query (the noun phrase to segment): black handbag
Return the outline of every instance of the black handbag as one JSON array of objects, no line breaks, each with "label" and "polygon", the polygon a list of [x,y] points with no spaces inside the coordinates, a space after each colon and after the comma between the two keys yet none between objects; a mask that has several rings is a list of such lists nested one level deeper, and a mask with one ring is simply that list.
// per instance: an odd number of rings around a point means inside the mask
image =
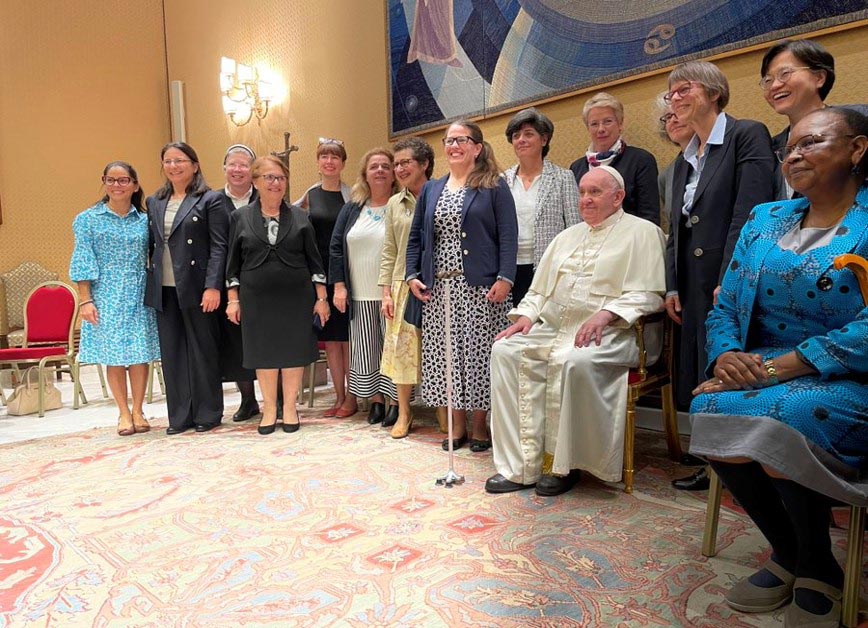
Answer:
[{"label": "black handbag", "polygon": [[407,301],[404,312],[404,320],[409,324],[421,329],[422,323],[422,311],[423,303],[414,296],[412,292],[409,292]]}]

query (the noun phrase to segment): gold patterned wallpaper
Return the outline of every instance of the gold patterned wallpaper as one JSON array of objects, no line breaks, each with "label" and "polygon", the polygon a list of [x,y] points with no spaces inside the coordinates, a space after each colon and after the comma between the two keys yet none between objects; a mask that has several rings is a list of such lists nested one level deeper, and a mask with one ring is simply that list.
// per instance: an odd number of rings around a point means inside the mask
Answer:
[{"label": "gold patterned wallpaper", "polygon": [[161,0],[79,0],[75,2],[29,2],[0,4],[0,187],[3,206],[3,223],[0,227],[0,270],[5,271],[25,260],[34,260],[65,278],[72,246],[71,223],[74,217],[101,197],[100,177],[105,163],[122,158],[137,167],[144,188],[152,191],[161,176],[152,153],[168,139],[168,109]]},{"label": "gold patterned wallpaper", "polygon": [[[0,230],[0,271],[29,258],[66,277],[72,244],[71,220],[98,197],[101,166],[113,159],[126,158],[138,167],[144,188],[151,193],[160,182],[159,149],[170,137],[167,80],[185,81],[187,139],[198,151],[205,175],[214,188],[222,184],[222,152],[236,141],[251,145],[259,154],[283,148],[283,132],[289,130],[300,150],[292,156],[291,185],[294,197],[316,180],[314,152],[319,135],[344,139],[349,155],[345,181],[354,181],[359,156],[372,146],[388,144],[385,9],[383,0],[262,0],[250,6],[230,0],[80,0],[74,3],[55,3],[52,13],[39,9],[34,2],[0,9],[0,75],[5,79],[0,95],[0,184],[4,218]],[[237,128],[223,115],[218,90],[219,57],[230,56],[244,63],[266,65],[283,79],[289,95],[262,120]],[[663,168],[677,152],[656,136],[654,98],[666,85],[665,73],[609,88],[625,104],[627,142],[652,150]],[[752,51],[719,61],[734,93],[727,111],[736,116],[759,119],[776,132],[786,124],[768,108],[756,83],[762,51]],[[838,79],[829,103],[865,102],[868,92],[863,68],[868,26],[818,38],[837,57]],[[588,138],[579,112],[592,91],[540,106],[556,125],[550,158],[565,167],[587,148]],[[510,113],[481,122],[503,168],[512,164],[513,153],[503,134]],[[439,157],[441,130],[426,135]],[[440,158],[434,173],[441,176],[446,170]]]}]

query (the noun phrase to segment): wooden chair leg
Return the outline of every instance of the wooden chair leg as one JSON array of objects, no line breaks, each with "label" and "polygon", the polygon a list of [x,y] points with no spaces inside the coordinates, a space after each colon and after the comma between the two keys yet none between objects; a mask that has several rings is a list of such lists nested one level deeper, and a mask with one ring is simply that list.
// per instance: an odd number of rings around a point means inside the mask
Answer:
[{"label": "wooden chair leg", "polygon": [[701,552],[703,556],[712,557],[716,555],[716,540],[718,528],[722,490],[722,484],[719,478],[710,467],[707,470],[710,481],[706,511],[706,518],[703,536]]},{"label": "wooden chair leg", "polygon": [[41,361],[38,366],[38,417],[44,417],[45,414],[44,403],[45,384],[44,379],[45,370],[43,361]]},{"label": "wooden chair leg", "polygon": [[158,381],[162,395],[165,396],[166,393],[165,382],[163,374],[161,362],[156,363],[156,372]]},{"label": "wooden chair leg", "polygon": [[70,362],[71,375],[73,382],[73,409],[77,410],[80,406],[80,399],[82,395],[82,389],[80,381],[80,365],[77,358]]},{"label": "wooden chair leg", "polygon": [[863,550],[863,536],[865,521],[865,507],[851,506],[850,512],[847,545],[841,621],[846,628],[855,628],[858,624],[858,619],[860,584],[862,572]]},{"label": "wooden chair leg", "polygon": [[102,390],[103,398],[108,400],[109,396],[104,373],[103,368],[101,364],[97,364],[97,370]]},{"label": "wooden chair leg", "polygon": [[635,429],[635,420],[636,416],[635,405],[636,400],[631,389],[628,393],[624,442],[623,472],[625,493],[630,494],[633,492],[634,477],[634,451]]},{"label": "wooden chair leg", "polygon": [[669,455],[670,459],[678,461],[682,458],[683,452],[681,445],[678,427],[678,417],[674,400],[673,387],[670,383],[661,388],[662,408],[663,421]]}]

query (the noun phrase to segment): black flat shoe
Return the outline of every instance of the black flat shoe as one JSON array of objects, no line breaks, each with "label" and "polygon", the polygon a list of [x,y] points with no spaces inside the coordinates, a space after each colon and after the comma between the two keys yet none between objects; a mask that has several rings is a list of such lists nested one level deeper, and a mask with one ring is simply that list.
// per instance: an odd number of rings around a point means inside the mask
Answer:
[{"label": "black flat shoe", "polygon": [[702,467],[691,475],[684,478],[676,479],[671,482],[672,486],[677,490],[696,491],[708,490],[710,484],[710,480],[707,473],[706,467]]},{"label": "black flat shoe", "polygon": [[397,423],[399,412],[398,405],[390,405],[388,409],[382,422],[382,428],[389,428],[393,426]]},{"label": "black flat shoe", "polygon": [[215,428],[221,424],[218,421],[217,423],[205,424],[195,426],[195,432],[200,433],[207,432]]},{"label": "black flat shoe", "polygon": [[483,452],[488,450],[491,448],[492,444],[490,440],[471,439],[470,442],[469,448],[472,452],[477,453]]},{"label": "black flat shoe", "polygon": [[282,428],[285,433],[292,433],[297,432],[300,428],[300,422],[294,423],[284,423],[282,424]]},{"label": "black flat shoe", "polygon": [[385,407],[384,403],[378,402],[372,402],[367,421],[371,425],[379,423],[383,421],[385,417]]},{"label": "black flat shoe", "polygon": [[485,484],[485,491],[489,493],[496,494],[506,493],[533,488],[535,484],[522,484],[508,480],[501,474],[496,474],[488,479]]},{"label": "black flat shoe", "polygon": [[543,496],[554,496],[562,494],[572,489],[579,480],[581,476],[581,470],[571,470],[567,476],[549,475],[543,475],[536,485],[536,494]]},{"label": "black flat shoe", "polygon": [[[468,438],[466,434],[464,436],[457,438],[453,439],[452,443],[453,451],[462,448],[467,442]],[[449,438],[442,440],[442,449],[447,452],[449,448]]]},{"label": "black flat shoe", "polygon": [[188,430],[190,426],[179,428],[171,427],[171,426],[166,429],[166,434],[169,435],[177,435],[182,433]]},{"label": "black flat shoe", "polygon": [[255,399],[249,400],[242,399],[239,409],[233,414],[232,419],[233,422],[240,422],[248,420],[261,412],[258,404]]}]

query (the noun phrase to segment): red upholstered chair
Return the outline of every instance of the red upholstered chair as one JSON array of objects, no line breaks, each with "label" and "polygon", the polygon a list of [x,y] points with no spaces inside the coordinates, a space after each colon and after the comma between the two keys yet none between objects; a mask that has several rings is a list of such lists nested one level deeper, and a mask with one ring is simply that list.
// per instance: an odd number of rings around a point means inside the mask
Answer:
[{"label": "red upholstered chair", "polygon": [[[628,390],[624,446],[623,469],[624,492],[633,493],[634,459],[634,446],[636,411],[636,402],[642,396],[658,390],[662,399],[663,424],[670,458],[678,461],[682,455],[677,422],[677,413],[674,402],[672,383],[672,322],[664,311],[643,317],[633,325],[639,352],[639,367],[630,370],[628,378]],[[663,340],[661,353],[657,361],[649,367],[644,335],[647,326],[653,324],[663,324]]]},{"label": "red upholstered chair", "polygon": [[[37,365],[39,372],[39,417],[44,416],[44,373],[50,362],[54,370],[58,369],[60,364],[66,363],[73,380],[77,380],[74,356],[74,326],[78,311],[78,298],[71,287],[61,282],[50,281],[41,284],[32,290],[27,297],[24,307],[24,338],[22,347],[0,349],[0,363],[13,365],[17,369],[24,367]],[[78,398],[74,395],[73,408],[78,409]]]}]

